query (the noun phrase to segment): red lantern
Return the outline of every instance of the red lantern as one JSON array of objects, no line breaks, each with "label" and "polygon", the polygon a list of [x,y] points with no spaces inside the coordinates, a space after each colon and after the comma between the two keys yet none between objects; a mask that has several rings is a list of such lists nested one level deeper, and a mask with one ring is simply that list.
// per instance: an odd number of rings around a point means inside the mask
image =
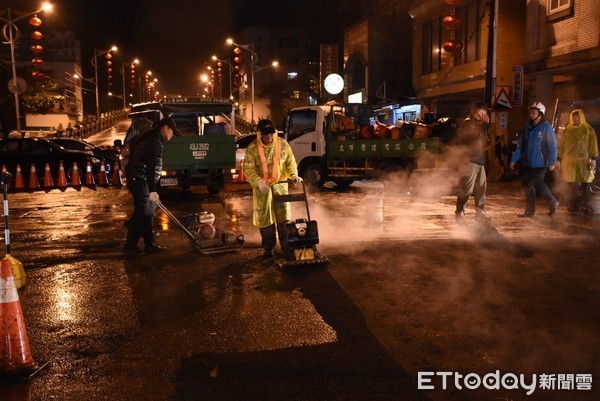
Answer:
[{"label": "red lantern", "polygon": [[40,45],[32,45],[31,47],[31,51],[38,54],[42,52],[43,51],[43,47]]},{"label": "red lantern", "polygon": [[236,65],[234,68],[235,71],[239,72],[240,70],[240,66]]},{"label": "red lantern", "polygon": [[459,40],[454,39],[444,42],[443,47],[444,50],[449,53],[456,53],[460,52],[463,48],[463,42]]},{"label": "red lantern", "polygon": [[41,26],[42,25],[42,21],[41,19],[37,17],[37,15],[33,17],[29,20],[30,25],[37,27]]},{"label": "red lantern", "polygon": [[36,67],[38,67],[42,65],[43,64],[43,60],[39,58],[35,57],[37,58],[32,59],[32,64]]},{"label": "red lantern", "polygon": [[242,49],[238,47],[236,47],[236,49],[235,47],[233,51],[234,53],[234,54],[238,55],[242,53]]},{"label": "red lantern", "polygon": [[443,0],[444,3],[450,5],[454,5],[458,4],[459,0]]},{"label": "red lantern", "polygon": [[39,80],[45,78],[45,76],[42,72],[38,71],[33,71],[32,74],[32,78]]},{"label": "red lantern", "polygon": [[222,67],[222,63],[220,60],[217,64],[218,67]]},{"label": "red lantern", "polygon": [[444,17],[442,21],[443,26],[447,29],[452,30],[458,29],[461,26],[462,22],[462,18],[458,17],[454,15],[449,15],[445,17]]},{"label": "red lantern", "polygon": [[112,73],[112,68],[108,68],[105,70],[109,73]]},{"label": "red lantern", "polygon": [[234,60],[234,62],[240,64],[242,62],[242,58],[240,57],[235,57]]},{"label": "red lantern", "polygon": [[106,66],[111,66],[112,64],[112,62],[110,61],[106,61]]},{"label": "red lantern", "polygon": [[32,33],[31,31],[30,37],[34,40],[41,40],[43,36],[41,32],[37,31],[33,31]]},{"label": "red lantern", "polygon": [[108,60],[112,58],[112,57],[111,53],[106,53],[105,58]]}]

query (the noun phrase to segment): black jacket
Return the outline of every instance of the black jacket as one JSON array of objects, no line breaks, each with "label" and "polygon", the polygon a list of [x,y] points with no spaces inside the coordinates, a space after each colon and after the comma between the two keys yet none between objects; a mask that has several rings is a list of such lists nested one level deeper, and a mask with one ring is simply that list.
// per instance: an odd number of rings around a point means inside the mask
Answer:
[{"label": "black jacket", "polygon": [[456,144],[465,148],[467,158],[472,162],[481,165],[485,164],[485,158],[482,141],[487,137],[488,124],[478,120],[476,120],[471,117],[467,117],[462,123],[459,128],[456,140]]},{"label": "black jacket", "polygon": [[159,129],[152,129],[132,142],[131,146],[129,162],[127,165],[126,175],[128,179],[142,179],[147,181],[150,192],[156,192],[156,186],[159,181],[163,163],[162,157],[163,153],[163,147],[164,139]]}]

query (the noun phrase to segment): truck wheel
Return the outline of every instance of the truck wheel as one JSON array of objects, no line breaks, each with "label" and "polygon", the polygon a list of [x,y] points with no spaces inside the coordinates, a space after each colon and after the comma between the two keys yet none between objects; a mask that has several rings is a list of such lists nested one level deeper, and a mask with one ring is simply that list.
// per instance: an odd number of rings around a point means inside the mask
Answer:
[{"label": "truck wheel", "polygon": [[345,179],[341,178],[339,179],[335,179],[333,180],[336,185],[341,188],[346,188],[350,186],[354,181],[354,179]]},{"label": "truck wheel", "polygon": [[318,188],[322,187],[325,182],[325,173],[323,168],[320,164],[316,163],[311,163],[305,167],[302,172],[301,175],[305,182],[310,185]]},{"label": "truck wheel", "polygon": [[218,194],[220,190],[220,186],[216,183],[208,183],[207,185],[207,189],[209,193],[214,195]]}]

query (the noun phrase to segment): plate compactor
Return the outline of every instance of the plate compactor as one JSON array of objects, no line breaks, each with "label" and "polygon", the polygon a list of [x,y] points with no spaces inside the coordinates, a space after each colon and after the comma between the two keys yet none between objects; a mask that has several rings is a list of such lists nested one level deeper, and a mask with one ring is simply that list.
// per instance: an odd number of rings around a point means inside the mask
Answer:
[{"label": "plate compactor", "polygon": [[191,242],[193,247],[203,254],[212,254],[237,251],[244,245],[244,235],[238,234],[228,231],[223,231],[216,228],[214,224],[215,220],[214,214],[205,212],[187,215],[183,219],[184,223],[180,222],[160,201],[157,205],[168,217],[171,221],[181,229]]},{"label": "plate compactor", "polygon": [[310,219],[310,215],[305,184],[302,181],[302,192],[277,195],[274,190],[277,185],[291,184],[295,181],[280,181],[271,186],[273,198],[273,202],[275,210],[284,206],[285,203],[300,202],[304,203],[306,210],[306,218],[300,218],[290,221],[283,222],[278,220],[277,212],[275,213],[277,230],[280,243],[284,256],[284,262],[277,262],[282,269],[307,267],[324,266],[330,263],[327,257],[318,252],[316,245],[319,243],[318,226],[316,221]]}]

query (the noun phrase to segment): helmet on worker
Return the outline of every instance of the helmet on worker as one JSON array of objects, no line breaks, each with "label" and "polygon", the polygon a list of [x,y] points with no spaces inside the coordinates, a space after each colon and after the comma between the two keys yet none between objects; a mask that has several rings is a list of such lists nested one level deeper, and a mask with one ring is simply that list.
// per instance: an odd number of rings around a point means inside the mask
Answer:
[{"label": "helmet on worker", "polygon": [[545,105],[542,103],[538,101],[536,101],[530,105],[529,108],[532,109],[536,109],[543,115],[545,115],[546,109]]}]

